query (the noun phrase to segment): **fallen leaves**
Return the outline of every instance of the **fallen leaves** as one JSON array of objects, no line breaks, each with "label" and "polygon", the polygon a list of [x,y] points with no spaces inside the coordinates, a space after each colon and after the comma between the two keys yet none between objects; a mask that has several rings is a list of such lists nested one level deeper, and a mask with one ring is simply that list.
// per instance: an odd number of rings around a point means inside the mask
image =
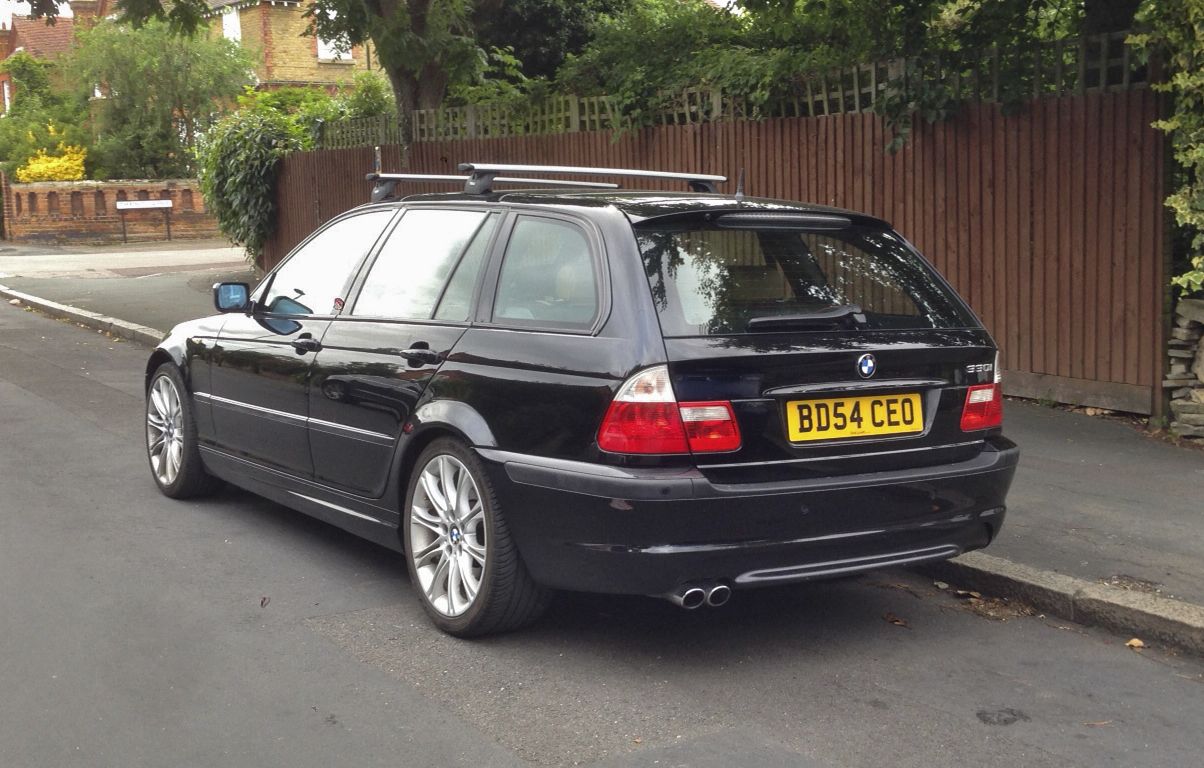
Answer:
[{"label": "fallen leaves", "polygon": [[265,608],[270,602],[271,598],[266,596],[261,597],[260,606],[261,608]]},{"label": "fallen leaves", "polygon": [[892,625],[908,629],[911,629],[910,625],[907,620],[900,617],[890,612],[888,612],[883,615],[883,619]]},{"label": "fallen leaves", "polygon": [[1135,650],[1140,650],[1146,647],[1145,643],[1139,638],[1131,638],[1125,645],[1129,648]]}]

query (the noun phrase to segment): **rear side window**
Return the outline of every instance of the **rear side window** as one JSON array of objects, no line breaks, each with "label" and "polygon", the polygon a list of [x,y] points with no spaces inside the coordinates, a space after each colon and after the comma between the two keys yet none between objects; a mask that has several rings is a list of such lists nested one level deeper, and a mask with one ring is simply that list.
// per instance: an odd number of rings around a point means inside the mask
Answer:
[{"label": "rear side window", "polygon": [[756,332],[826,331],[860,328],[917,329],[971,327],[978,325],[923,261],[896,233],[866,226],[819,232],[777,229],[738,229],[701,226],[694,228],[642,228],[635,232],[665,336],[723,335]]},{"label": "rear side window", "polygon": [[529,326],[569,329],[589,329],[598,313],[597,282],[593,258],[585,232],[576,225],[556,219],[522,216],[516,223],[507,245],[499,277],[493,313],[493,322]]},{"label": "rear side window", "polygon": [[419,210],[407,211],[381,249],[365,280],[352,312],[356,316],[386,317],[401,319],[429,319],[463,253],[487,216],[485,212],[454,210]]}]

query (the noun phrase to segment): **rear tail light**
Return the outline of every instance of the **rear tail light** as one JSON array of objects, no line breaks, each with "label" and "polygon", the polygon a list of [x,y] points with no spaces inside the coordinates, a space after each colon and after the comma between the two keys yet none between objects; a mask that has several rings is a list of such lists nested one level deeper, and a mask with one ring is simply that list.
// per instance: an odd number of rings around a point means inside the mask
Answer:
[{"label": "rear tail light", "polygon": [[1001,387],[999,383],[990,384],[970,386],[968,390],[961,419],[961,430],[966,431],[974,431],[1002,426],[1002,400]]},{"label": "rear tail light", "polygon": [[741,439],[738,426],[730,404],[726,401],[702,402],[680,403],[679,408],[691,452],[723,452],[736,450],[740,447]]},{"label": "rear tail light", "polygon": [[726,401],[677,403],[666,366],[657,366],[636,374],[622,385],[610,405],[598,433],[598,444],[603,451],[632,454],[676,454],[732,451],[738,449],[741,441],[737,423],[730,403]]}]

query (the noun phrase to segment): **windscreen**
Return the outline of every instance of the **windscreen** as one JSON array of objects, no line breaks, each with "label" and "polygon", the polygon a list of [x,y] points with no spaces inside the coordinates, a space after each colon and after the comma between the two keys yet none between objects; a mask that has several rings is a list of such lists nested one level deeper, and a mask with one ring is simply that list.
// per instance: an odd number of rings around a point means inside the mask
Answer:
[{"label": "windscreen", "polygon": [[855,226],[833,231],[805,231],[793,229],[722,228],[708,225],[654,226],[636,228],[637,240],[665,336],[722,335],[767,332],[826,331],[845,329],[921,329],[977,327],[977,323],[916,253],[896,233],[878,228]]}]

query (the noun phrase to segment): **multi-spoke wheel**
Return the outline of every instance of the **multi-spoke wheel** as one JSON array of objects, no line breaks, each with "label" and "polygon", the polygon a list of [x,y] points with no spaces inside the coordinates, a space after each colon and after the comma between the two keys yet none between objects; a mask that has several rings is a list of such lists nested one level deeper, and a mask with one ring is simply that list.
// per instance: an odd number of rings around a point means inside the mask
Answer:
[{"label": "multi-spoke wheel", "polygon": [[172,363],[165,363],[156,370],[147,391],[146,414],[146,440],[148,457],[154,479],[163,493],[174,498],[183,498],[198,495],[212,489],[214,481],[205,471],[197,448],[194,418],[183,395],[185,389],[178,370]]},{"label": "multi-spoke wheel", "polygon": [[530,579],[509,536],[496,496],[480,462],[467,446],[449,438],[440,438],[427,447],[416,462],[407,493],[405,547],[410,574],[424,608],[442,630],[462,636],[509,630],[534,620],[546,608],[549,593]]}]

